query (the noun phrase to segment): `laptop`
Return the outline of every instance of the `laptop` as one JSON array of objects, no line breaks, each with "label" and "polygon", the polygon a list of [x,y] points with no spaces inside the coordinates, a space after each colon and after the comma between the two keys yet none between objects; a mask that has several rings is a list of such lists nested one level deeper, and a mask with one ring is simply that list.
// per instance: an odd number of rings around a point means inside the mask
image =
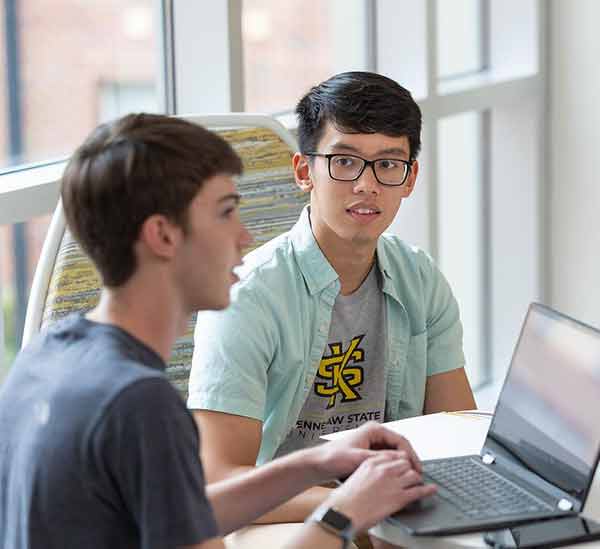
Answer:
[{"label": "laptop", "polygon": [[413,535],[446,535],[500,528],[547,518],[577,515],[583,508],[598,461],[600,446],[600,422],[597,417],[600,394],[600,331],[534,302],[529,308],[512,358],[511,364],[480,455],[423,461],[424,483],[432,482],[438,485],[438,492],[419,506],[411,506],[387,519]]}]

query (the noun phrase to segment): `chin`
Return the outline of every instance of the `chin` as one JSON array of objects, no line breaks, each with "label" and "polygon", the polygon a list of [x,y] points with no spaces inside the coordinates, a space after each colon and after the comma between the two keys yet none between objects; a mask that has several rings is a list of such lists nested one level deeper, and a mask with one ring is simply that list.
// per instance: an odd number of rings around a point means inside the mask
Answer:
[{"label": "chin", "polygon": [[230,304],[230,299],[226,299],[219,303],[215,304],[212,308],[214,310],[222,310],[227,308]]},{"label": "chin", "polygon": [[221,310],[225,309],[229,306],[231,301],[228,294],[220,299],[216,296],[212,296],[214,297],[202,308],[209,310]]},{"label": "chin", "polygon": [[354,232],[345,236],[344,240],[360,245],[364,245],[376,243],[381,233],[377,231],[372,233],[364,231],[357,231],[359,232]]},{"label": "chin", "polygon": [[226,293],[220,296],[218,295],[214,295],[208,296],[204,299],[198,300],[197,305],[194,310],[200,311],[205,310],[222,310],[226,308],[230,305],[231,301],[228,290]]}]

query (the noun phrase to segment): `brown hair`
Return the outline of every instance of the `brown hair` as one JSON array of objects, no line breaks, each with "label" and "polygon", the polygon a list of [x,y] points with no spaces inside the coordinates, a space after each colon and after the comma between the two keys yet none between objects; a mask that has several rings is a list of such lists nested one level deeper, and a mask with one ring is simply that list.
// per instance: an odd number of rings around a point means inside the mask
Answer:
[{"label": "brown hair", "polygon": [[62,202],[69,228],[98,269],[106,286],[115,287],[122,285],[131,277],[137,266],[133,247],[143,223],[151,215],[162,214],[187,230],[187,208],[207,179],[220,174],[239,175],[242,170],[241,160],[226,141],[199,125],[177,118],[151,114],[130,114],[111,123],[100,125],[73,154],[64,172],[61,190]]}]

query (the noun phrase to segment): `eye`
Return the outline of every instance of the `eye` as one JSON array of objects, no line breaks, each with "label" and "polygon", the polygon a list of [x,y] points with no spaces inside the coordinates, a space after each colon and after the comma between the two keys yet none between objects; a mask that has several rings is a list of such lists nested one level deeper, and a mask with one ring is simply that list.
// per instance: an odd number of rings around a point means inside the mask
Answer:
[{"label": "eye", "polygon": [[394,169],[399,167],[401,163],[395,160],[391,159],[383,159],[378,162],[380,168],[387,170],[388,169]]},{"label": "eye", "polygon": [[237,205],[232,205],[230,206],[225,208],[221,213],[221,217],[225,219],[228,219],[234,216],[237,212],[239,208]]},{"label": "eye", "polygon": [[340,168],[350,168],[354,167],[357,163],[357,159],[353,157],[349,156],[334,156],[333,160],[336,166]]}]

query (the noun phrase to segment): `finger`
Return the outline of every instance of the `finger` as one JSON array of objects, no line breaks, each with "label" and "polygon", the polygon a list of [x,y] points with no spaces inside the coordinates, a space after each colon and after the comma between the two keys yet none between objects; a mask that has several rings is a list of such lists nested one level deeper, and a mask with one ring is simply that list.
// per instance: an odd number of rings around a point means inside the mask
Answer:
[{"label": "finger", "polygon": [[437,491],[437,486],[434,484],[423,484],[409,487],[403,491],[403,497],[405,501],[403,505],[404,506],[409,503],[416,500],[434,495]]},{"label": "finger", "polygon": [[416,472],[413,468],[401,474],[399,480],[400,485],[404,488],[409,488],[419,486],[423,486],[423,482],[421,474]]},{"label": "finger", "polygon": [[417,471],[421,472],[422,470],[421,462],[416,453],[416,452],[408,440],[403,436],[394,433],[398,438],[397,449],[406,452],[408,458],[412,465]]},{"label": "finger", "polygon": [[414,449],[408,440],[403,436],[379,424],[375,424],[372,428],[372,448],[376,447],[394,449],[407,452],[409,459],[416,470],[422,472],[421,463]]},{"label": "finger", "polygon": [[380,466],[384,470],[386,474],[397,476],[402,476],[411,472],[412,472],[420,477],[419,473],[415,472],[411,464],[407,459],[402,458],[400,459],[395,459],[381,465]]},{"label": "finger", "polygon": [[403,452],[399,455],[398,451],[386,450],[379,450],[375,451],[370,451],[372,456],[368,458],[364,461],[370,466],[381,466],[382,464],[391,463],[398,461],[402,461],[408,464],[410,463],[405,453]]}]

